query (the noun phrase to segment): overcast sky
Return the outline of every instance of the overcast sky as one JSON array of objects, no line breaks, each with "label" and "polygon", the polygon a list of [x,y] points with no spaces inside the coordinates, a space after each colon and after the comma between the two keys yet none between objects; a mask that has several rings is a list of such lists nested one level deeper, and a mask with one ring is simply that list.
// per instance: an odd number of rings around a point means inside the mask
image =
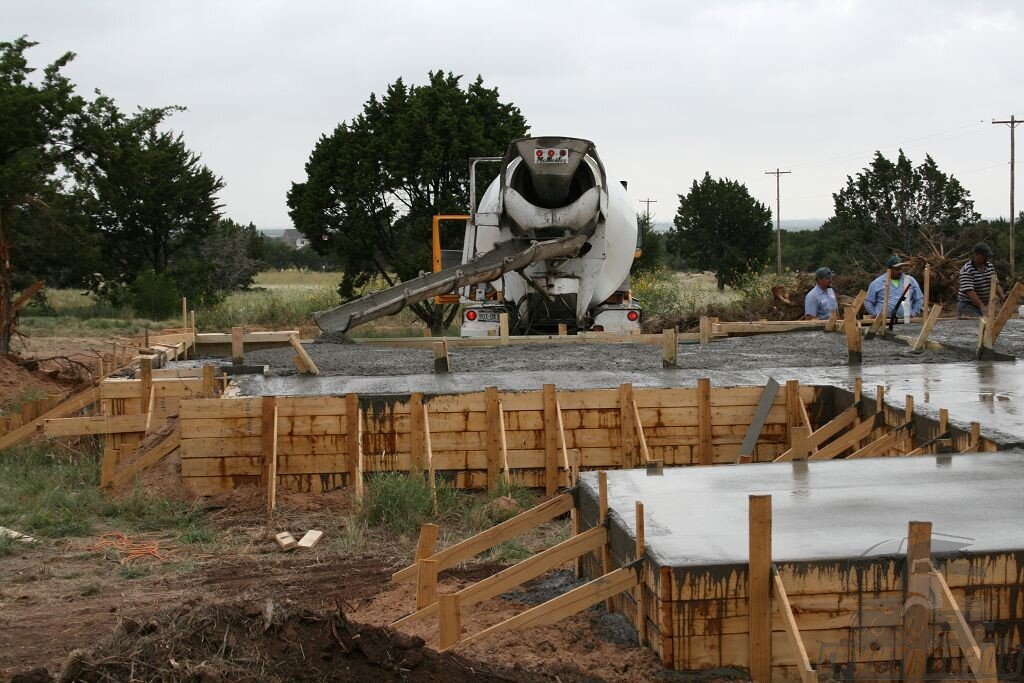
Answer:
[{"label": "overcast sky", "polygon": [[888,154],[902,146],[916,164],[929,152],[943,169],[961,178],[984,216],[1008,216],[1009,132],[990,120],[1024,114],[1024,2],[1012,0],[765,2],[719,0],[700,2],[501,1],[451,2],[225,0],[175,1],[0,0],[0,40],[26,35],[42,44],[29,53],[32,64],[40,67],[68,49],[79,55],[67,72],[85,94],[98,87],[124,108],[177,104],[189,107],[169,120],[227,185],[221,196],[227,216],[265,228],[290,226],[284,197],[292,181],[304,179],[303,165],[319,136],[358,113],[371,92],[380,93],[399,76],[411,83],[424,83],[428,69],[451,71],[469,80],[478,74],[521,108],[534,133],[592,138],[612,175],[627,179],[634,199],[652,198],[656,221],[671,221],[682,193],[705,172],[744,181],[756,198],[775,206],[775,179],[763,172],[780,167],[794,172],[782,178],[782,219],[830,217],[832,194],[879,149]]}]

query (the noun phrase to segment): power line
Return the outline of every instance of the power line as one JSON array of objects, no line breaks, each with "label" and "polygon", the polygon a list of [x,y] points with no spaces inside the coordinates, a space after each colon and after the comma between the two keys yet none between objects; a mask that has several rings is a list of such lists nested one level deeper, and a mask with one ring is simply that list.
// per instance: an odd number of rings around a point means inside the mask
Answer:
[{"label": "power line", "polygon": [[647,206],[645,212],[647,217],[650,218],[651,213],[650,212],[650,204],[657,203],[657,200],[649,199],[643,199],[638,201],[638,203],[643,203]]},{"label": "power line", "polygon": [[776,246],[777,268],[777,275],[781,276],[782,272],[781,231],[780,187],[780,177],[784,174],[789,174],[793,171],[782,171],[778,168],[774,171],[765,171],[765,175],[774,175],[776,178],[776,202],[777,206],[776,215]]},{"label": "power line", "polygon": [[1010,134],[1010,174],[1009,197],[1009,210],[1010,214],[1009,218],[1010,238],[1009,242],[1010,260],[1010,275],[1011,281],[1015,276],[1015,223],[1014,206],[1015,172],[1015,130],[1016,126],[1024,122],[1011,115],[1010,120],[993,120],[991,124],[996,125],[1004,124],[1009,126]]}]

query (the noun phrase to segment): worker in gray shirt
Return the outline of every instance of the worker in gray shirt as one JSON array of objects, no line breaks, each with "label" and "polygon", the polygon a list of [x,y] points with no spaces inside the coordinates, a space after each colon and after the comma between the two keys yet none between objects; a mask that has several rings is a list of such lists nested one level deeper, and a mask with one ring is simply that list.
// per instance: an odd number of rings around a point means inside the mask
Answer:
[{"label": "worker in gray shirt", "polygon": [[837,311],[838,305],[835,293],[832,287],[833,272],[827,267],[820,267],[815,272],[816,284],[805,297],[805,309],[804,320],[811,320],[815,319],[824,320],[829,319],[833,311]]}]

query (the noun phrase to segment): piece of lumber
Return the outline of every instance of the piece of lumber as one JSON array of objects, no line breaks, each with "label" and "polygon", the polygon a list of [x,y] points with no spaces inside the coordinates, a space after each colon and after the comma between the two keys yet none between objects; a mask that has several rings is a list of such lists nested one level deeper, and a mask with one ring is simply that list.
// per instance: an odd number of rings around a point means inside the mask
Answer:
[{"label": "piece of lumber", "polygon": [[[914,433],[914,427],[913,422],[908,422],[898,426],[891,431],[847,456],[847,459],[856,459],[868,457],[874,457],[886,455],[888,451],[893,450],[897,443]],[[896,453],[888,453],[892,456]]]},{"label": "piece of lumber", "polygon": [[500,400],[498,404],[500,449],[501,457],[501,471],[507,483],[511,481],[510,476],[508,456],[508,450],[506,432],[506,424],[503,405]]},{"label": "piece of lumber", "polygon": [[[270,422],[264,421],[268,431],[263,434],[264,443],[269,444],[269,451],[264,452],[266,475],[267,512],[272,514],[276,508],[276,500],[278,473],[278,445],[279,409],[275,402],[272,407]],[[264,401],[264,408],[266,411],[266,405]],[[265,402],[267,397],[263,397]]]},{"label": "piece of lumber", "polygon": [[943,575],[929,562],[932,584],[938,587],[945,609],[940,612],[946,622],[957,635],[959,647],[965,658],[975,681],[987,683],[997,683],[997,658],[994,644],[986,644],[984,652],[977,642],[971,629],[964,616]]},{"label": "piece of lumber", "polygon": [[500,469],[501,441],[500,432],[499,399],[497,387],[486,387],[484,392],[485,406],[486,430],[487,482],[488,491],[492,493],[496,490]]},{"label": "piece of lumber", "polygon": [[416,561],[430,557],[434,554],[439,532],[439,526],[431,523],[425,523],[421,526],[414,557]]},{"label": "piece of lumber", "polygon": [[677,367],[678,340],[678,330],[674,327],[663,329],[662,336],[662,352],[663,368],[673,368]]},{"label": "piece of lumber", "polygon": [[434,559],[427,558],[419,561],[416,566],[417,570],[416,579],[417,579],[416,606],[418,610],[422,609],[437,602],[437,581],[439,568],[438,561]]},{"label": "piece of lumber", "polygon": [[979,360],[991,360],[994,356],[992,329],[989,318],[983,316],[979,318],[979,323],[976,350],[976,358]]},{"label": "piece of lumber", "polygon": [[[244,331],[244,327],[236,326],[231,328],[230,338],[232,363],[235,365],[241,365],[245,363],[244,344],[245,340]],[[288,339],[290,340],[290,335]]]},{"label": "piece of lumber", "polygon": [[909,683],[919,683],[924,680],[927,670],[930,608],[928,572],[917,570],[917,560],[930,560],[931,548],[932,526],[930,522],[910,521],[908,527],[906,562],[907,581],[904,598],[902,631],[903,637],[903,681]]},{"label": "piece of lumber", "polygon": [[37,433],[42,427],[46,420],[55,419],[61,419],[87,408],[100,399],[100,387],[94,387],[86,390],[67,399],[30,422],[23,424],[0,437],[0,451],[4,450],[20,443]]},{"label": "piece of lumber", "polygon": [[748,526],[749,555],[748,580],[749,625],[748,636],[749,665],[752,681],[766,682],[771,680],[771,627],[770,596],[772,553],[772,511],[770,495],[749,495]]},{"label": "piece of lumber", "polygon": [[[859,402],[845,410],[823,426],[810,434],[807,438],[807,445],[809,449],[816,449],[824,443],[852,425],[857,419],[859,412]],[[787,450],[775,459],[774,462],[783,462],[790,461],[794,458],[791,450]]]},{"label": "piece of lumber", "polygon": [[632,406],[633,402],[633,389],[631,383],[622,383],[619,388],[618,405],[619,411],[620,439],[622,458],[620,465],[622,469],[631,469],[636,467],[636,438]]},{"label": "piece of lumber", "polygon": [[139,376],[141,381],[140,390],[142,401],[140,412],[145,413],[149,412],[153,386],[152,364],[152,360],[148,358],[142,358],[140,361],[140,372]]},{"label": "piece of lumber", "polygon": [[884,425],[884,413],[879,412],[861,422],[830,443],[809,456],[808,460],[815,461],[828,460],[836,457],[852,447],[857,447],[860,441],[868,436],[876,429]]},{"label": "piece of lumber", "polygon": [[566,473],[567,479],[567,487],[570,488],[576,484],[576,480],[569,460],[565,434],[564,422],[561,407],[556,396],[556,400],[555,404],[558,433],[561,452],[562,464]]},{"label": "piece of lumber", "polygon": [[632,408],[632,415],[635,433],[639,445],[640,459],[640,466],[646,466],[651,460],[650,454],[643,426],[641,420],[638,406],[634,398],[631,400]]},{"label": "piece of lumber", "polygon": [[637,622],[638,646],[643,647],[647,641],[647,625],[646,602],[644,598],[644,583],[643,576],[646,564],[642,561],[646,554],[645,539],[645,524],[644,507],[642,501],[635,501],[635,541],[634,556],[639,565],[640,577],[637,585],[633,589],[633,595],[637,611]]},{"label": "piece of lumber", "polygon": [[275,535],[275,540],[282,551],[290,551],[297,547],[297,540],[288,532],[281,532]]},{"label": "piece of lumber", "polygon": [[698,393],[698,460],[700,465],[709,466],[713,464],[714,455],[712,441],[712,430],[713,426],[711,406],[711,383],[709,378],[699,378],[697,383]]},{"label": "piece of lumber", "polygon": [[362,495],[362,444],[361,413],[358,394],[350,393],[345,395],[346,439],[346,452],[351,483],[354,495],[360,499]]},{"label": "piece of lumber", "polygon": [[436,476],[429,416],[428,406],[424,405],[421,408],[422,412],[423,434],[425,458],[427,465],[427,481],[434,514],[438,514],[438,503],[436,487]]},{"label": "piece of lumber", "polygon": [[180,428],[176,427],[165,439],[121,470],[115,473],[109,481],[101,484],[106,487],[115,488],[131,480],[138,473],[154,465],[171,453],[180,446]]},{"label": "piece of lumber", "polygon": [[146,429],[148,414],[135,414],[133,415],[124,415],[46,419],[42,421],[44,435],[52,437],[129,433],[135,432],[144,433]]},{"label": "piece of lumber", "polygon": [[559,455],[559,442],[563,436],[558,421],[557,392],[555,384],[545,383],[542,390],[544,410],[543,414],[545,459],[545,492],[548,497],[554,496],[558,489]]},{"label": "piece of lumber", "polygon": [[1024,292],[1024,284],[1017,282],[1008,294],[999,311],[994,318],[991,331],[993,344],[994,344],[1006,323],[1009,319],[1017,310],[1019,301]]},{"label": "piece of lumber", "polygon": [[838,321],[837,314],[837,310],[832,310],[826,322],[824,329],[825,332],[833,332],[836,330]]},{"label": "piece of lumber", "polygon": [[620,593],[629,590],[640,582],[639,569],[634,563],[593,580],[564,594],[459,641],[459,646],[480,640],[500,632],[556,623],[603,601],[607,601]]},{"label": "piece of lumber", "polygon": [[440,374],[451,373],[451,368],[450,359],[448,351],[448,346],[446,341],[433,342],[434,362],[434,373]]},{"label": "piece of lumber", "polygon": [[567,323],[558,323],[558,336],[565,336],[568,334]]},{"label": "piece of lumber", "polygon": [[500,345],[507,345],[509,341],[509,316],[507,312],[499,313],[499,329]]},{"label": "piece of lumber", "polygon": [[[568,513],[574,506],[572,494],[563,493],[530,509],[506,521],[436,553],[430,557],[438,562],[438,570],[447,569],[496,545],[519,535],[554,518]],[[392,574],[392,582],[402,582],[414,579],[417,570],[414,564]]]},{"label": "piece of lumber", "polygon": [[861,365],[863,356],[862,353],[862,340],[861,331],[856,322],[856,316],[853,306],[847,306],[844,312],[844,328],[846,337],[848,352],[848,364],[854,366]]},{"label": "piece of lumber", "polygon": [[320,371],[312,358],[300,342],[298,335],[292,335],[289,339],[289,343],[296,353],[296,365],[303,374],[319,375]]},{"label": "piece of lumber", "polygon": [[[516,564],[458,591],[461,605],[468,606],[495,597],[561,566],[571,560],[600,548],[607,542],[607,531],[605,526],[597,526],[530,557]],[[432,616],[437,612],[437,605],[430,605],[396,621],[389,626],[393,629],[400,629],[419,619]]]},{"label": "piece of lumber", "polygon": [[913,351],[922,351],[927,348],[928,338],[931,332],[938,320],[942,309],[941,305],[935,305],[927,314],[925,321],[919,334],[912,346]]},{"label": "piece of lumber", "polygon": [[414,391],[410,396],[409,406],[410,412],[410,428],[409,426],[411,466],[414,472],[421,472],[425,471],[424,448],[423,409],[423,393]]},{"label": "piece of lumber", "polygon": [[773,405],[780,386],[774,378],[770,378],[761,393],[755,413],[747,429],[739,451],[739,458],[747,457],[752,459],[757,442]]},{"label": "piece of lumber", "polygon": [[923,311],[929,311],[929,308],[931,300],[930,294],[931,280],[931,268],[930,264],[926,264],[925,267],[923,279],[924,286],[923,287]]},{"label": "piece of lumber", "polygon": [[314,529],[312,530],[308,530],[298,542],[298,547],[301,548],[311,549],[319,542],[323,535],[323,531]]},{"label": "piece of lumber", "polygon": [[45,287],[45,281],[41,280],[37,280],[24,289],[20,295],[12,302],[9,310],[11,314],[17,313],[21,307],[22,307],[40,291]]},{"label": "piece of lumber", "polygon": [[775,599],[774,603],[782,617],[787,637],[796,657],[797,663],[797,670],[803,683],[817,683],[817,672],[812,668],[790,603],[784,585],[776,567],[772,566],[772,571],[775,593]]},{"label": "piece of lumber", "polygon": [[439,648],[443,650],[451,648],[458,643],[461,637],[461,606],[458,594],[442,594],[438,596],[439,622]]},{"label": "piece of lumber", "polygon": [[701,316],[699,320],[699,343],[702,345],[710,343],[712,338],[711,320],[706,316]]}]

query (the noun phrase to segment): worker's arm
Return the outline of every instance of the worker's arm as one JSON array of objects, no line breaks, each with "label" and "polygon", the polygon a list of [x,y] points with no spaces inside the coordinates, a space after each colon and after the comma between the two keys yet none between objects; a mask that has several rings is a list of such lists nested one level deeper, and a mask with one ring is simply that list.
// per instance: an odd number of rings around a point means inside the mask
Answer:
[{"label": "worker's arm", "polygon": [[808,320],[817,319],[817,301],[813,296],[813,289],[805,295],[804,315],[802,320]]},{"label": "worker's arm", "polygon": [[962,293],[976,306],[981,310],[985,312],[987,305],[981,301],[980,297],[979,297],[974,289],[970,289]]},{"label": "worker's arm", "polygon": [[881,292],[884,285],[882,281],[875,279],[869,286],[867,294],[864,303],[864,308],[870,316],[876,316],[881,307],[880,297],[882,296]]}]

